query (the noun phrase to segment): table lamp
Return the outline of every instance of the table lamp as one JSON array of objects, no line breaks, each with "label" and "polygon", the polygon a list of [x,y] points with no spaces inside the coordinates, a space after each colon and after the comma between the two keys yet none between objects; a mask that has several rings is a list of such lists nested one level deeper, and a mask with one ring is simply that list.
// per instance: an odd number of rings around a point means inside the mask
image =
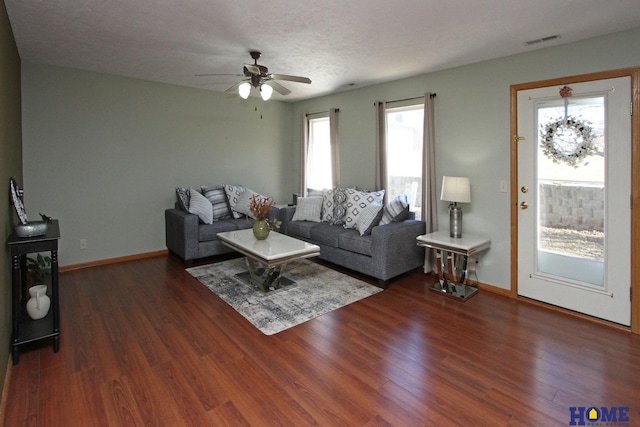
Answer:
[{"label": "table lamp", "polygon": [[459,203],[470,203],[470,185],[469,178],[463,177],[453,177],[443,176],[441,195],[441,200],[445,201],[452,202],[449,206],[450,222],[450,237],[455,238],[462,238],[462,209],[456,205]]}]

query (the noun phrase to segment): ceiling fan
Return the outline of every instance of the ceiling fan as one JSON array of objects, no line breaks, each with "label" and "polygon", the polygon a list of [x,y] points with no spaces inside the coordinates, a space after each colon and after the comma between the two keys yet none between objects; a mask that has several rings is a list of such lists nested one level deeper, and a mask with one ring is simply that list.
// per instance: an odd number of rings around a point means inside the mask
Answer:
[{"label": "ceiling fan", "polygon": [[[310,84],[311,80],[309,78],[282,74],[275,74],[269,73],[268,67],[257,64],[257,60],[261,57],[261,52],[257,51],[251,51],[249,52],[255,64],[244,64],[243,69],[243,74],[235,75],[245,77],[245,79],[235,84],[226,90],[226,92],[233,92],[237,91],[242,98],[247,99],[250,93],[252,87],[259,90],[262,98],[266,101],[270,98],[273,90],[283,95],[289,95],[291,91],[274,80],[289,81]],[[209,76],[224,75],[226,74],[199,74],[196,76]]]}]

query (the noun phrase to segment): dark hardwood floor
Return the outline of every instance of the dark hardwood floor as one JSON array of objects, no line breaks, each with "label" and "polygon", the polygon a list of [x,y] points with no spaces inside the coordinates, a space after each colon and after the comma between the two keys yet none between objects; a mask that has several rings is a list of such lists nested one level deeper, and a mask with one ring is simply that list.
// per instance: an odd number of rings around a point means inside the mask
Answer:
[{"label": "dark hardwood floor", "polygon": [[568,426],[570,421],[570,407],[629,407],[630,422],[600,425],[640,425],[640,336],[484,291],[462,304],[427,290],[434,279],[417,271],[394,282],[383,292],[273,336],[264,335],[186,272],[181,263],[170,255],[62,273],[60,277],[61,347],[56,355],[50,343],[21,351],[19,364],[11,367],[4,423],[8,426],[216,426],[228,425],[281,426],[451,426]]}]

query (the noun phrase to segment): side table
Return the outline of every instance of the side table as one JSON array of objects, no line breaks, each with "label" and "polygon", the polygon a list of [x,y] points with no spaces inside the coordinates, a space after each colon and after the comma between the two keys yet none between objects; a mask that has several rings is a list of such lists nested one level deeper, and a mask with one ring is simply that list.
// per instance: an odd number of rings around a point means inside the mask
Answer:
[{"label": "side table", "polygon": [[[53,338],[54,352],[59,352],[60,324],[58,293],[58,241],[60,237],[59,225],[57,220],[53,220],[48,225],[47,231],[44,235],[25,238],[17,237],[15,233],[11,234],[7,242],[9,247],[12,260],[12,359],[14,365],[18,363],[19,346],[43,339]],[[32,320],[26,312],[27,288],[26,278],[27,274],[27,253],[51,252],[51,303],[50,310],[44,318],[37,320]]]},{"label": "side table", "polygon": [[[432,290],[454,298],[460,301],[466,301],[477,293],[477,288],[466,284],[466,279],[468,275],[468,258],[473,257],[490,247],[490,239],[465,233],[461,238],[451,238],[448,230],[446,231],[439,231],[423,235],[417,237],[417,245],[433,249],[436,251],[439,282],[430,288]],[[457,275],[457,270],[461,260],[461,267],[460,265],[461,274]],[[449,272],[452,282],[447,278],[445,272]],[[451,252],[451,258],[448,257]]]}]

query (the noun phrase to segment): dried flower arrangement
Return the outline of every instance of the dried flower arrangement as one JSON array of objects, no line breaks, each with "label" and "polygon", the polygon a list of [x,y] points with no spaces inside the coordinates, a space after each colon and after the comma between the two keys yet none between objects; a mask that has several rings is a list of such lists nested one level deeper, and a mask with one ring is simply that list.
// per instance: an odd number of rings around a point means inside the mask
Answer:
[{"label": "dried flower arrangement", "polygon": [[266,197],[258,196],[254,194],[250,199],[250,205],[249,207],[251,212],[257,220],[264,220],[269,211],[271,210],[274,202],[271,197]]},{"label": "dried flower arrangement", "polygon": [[268,213],[272,209],[274,202],[273,198],[269,197],[264,197],[257,195],[253,195],[250,199],[250,204],[249,208],[254,217],[258,220],[265,220],[270,229],[276,229],[280,227],[281,222],[276,219],[267,219],[266,217]]}]

